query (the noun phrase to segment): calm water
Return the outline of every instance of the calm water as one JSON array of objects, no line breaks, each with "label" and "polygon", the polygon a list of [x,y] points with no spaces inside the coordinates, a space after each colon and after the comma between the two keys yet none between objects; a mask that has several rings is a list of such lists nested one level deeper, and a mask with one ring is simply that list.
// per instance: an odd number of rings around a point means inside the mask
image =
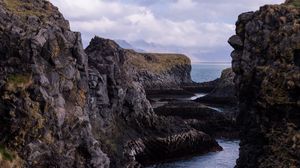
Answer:
[{"label": "calm water", "polygon": [[160,164],[148,168],[234,168],[237,159],[239,154],[239,141],[237,141],[217,140],[221,147],[222,146],[224,150],[219,152],[212,152],[202,156],[199,156],[188,159],[178,161],[174,162]]},{"label": "calm water", "polygon": [[[224,150],[219,152],[213,152],[203,155],[187,159],[167,163],[159,164],[148,168],[234,168],[237,159],[239,154],[239,141],[227,140],[218,140],[219,145],[223,147]],[[200,63],[196,64],[192,64],[192,79],[196,82],[201,82],[210,81],[220,77],[222,70],[231,67],[230,63]],[[198,93],[194,97],[184,98],[182,99],[192,100],[205,95],[206,94]],[[221,112],[222,112],[222,108],[210,107]]]},{"label": "calm water", "polygon": [[204,82],[213,80],[220,77],[221,75],[222,70],[223,70],[227,68],[231,67],[231,64],[229,63],[196,63],[192,64],[192,71],[191,75],[193,80],[196,82]]}]

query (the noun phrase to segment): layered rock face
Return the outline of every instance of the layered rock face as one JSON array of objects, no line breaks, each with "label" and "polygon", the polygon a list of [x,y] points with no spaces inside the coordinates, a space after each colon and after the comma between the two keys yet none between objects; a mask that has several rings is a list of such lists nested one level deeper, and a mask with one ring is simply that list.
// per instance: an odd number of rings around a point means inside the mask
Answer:
[{"label": "layered rock face", "polygon": [[225,110],[221,112],[216,109],[206,105],[201,104],[191,101],[171,101],[165,105],[154,109],[158,115],[169,116],[174,116],[182,118],[187,124],[196,129],[204,132],[215,138],[227,138],[229,139],[234,138],[238,138],[238,133],[239,131],[236,125],[235,119],[236,115],[232,116],[232,108]]},{"label": "layered rock face", "polygon": [[[142,85],[132,78],[136,73],[127,60],[126,52],[110,40],[94,38],[85,52],[82,47],[80,34],[70,31],[69,24],[52,4],[43,0],[5,0],[0,2],[0,124],[0,167],[57,167],[61,168],[76,167],[139,167],[143,164],[186,155],[221,150],[216,141],[206,134],[191,128],[180,119],[160,117],[154,114],[151,106],[146,97]],[[162,144],[158,149],[157,143]],[[165,155],[157,155],[161,152]]]},{"label": "layered rock face", "polygon": [[191,70],[191,61],[187,56],[179,54],[169,54],[147,53],[138,53],[132,50],[126,50],[126,54],[129,62],[135,70],[137,72],[136,79],[139,82],[143,85],[146,91],[150,91],[173,90],[181,90],[183,85],[193,83],[190,76]]},{"label": "layered rock face", "polygon": [[101,150],[98,142],[92,135],[87,103],[88,93],[88,84],[87,57],[82,47],[80,34],[70,31],[68,23],[53,5],[46,1],[40,0],[1,0],[0,5],[0,100],[0,150],[0,167],[109,167],[109,159]]},{"label": "layered rock face", "polygon": [[235,84],[238,92],[240,113],[238,119],[242,129],[241,136],[240,158],[238,160],[236,167],[241,168],[253,167],[257,168],[274,167],[300,167],[300,133],[299,129],[300,123],[300,55],[300,25],[299,23],[300,13],[299,9],[294,8],[283,5],[262,6],[259,11],[241,14],[236,24],[236,35],[230,38],[229,42],[235,50],[232,52],[233,64],[232,69],[236,73]]},{"label": "layered rock face", "polygon": [[93,133],[101,143],[105,152],[110,156],[113,167],[130,167],[138,165],[138,163],[146,164],[170,158],[193,154],[219,150],[221,149],[211,137],[204,133],[191,128],[180,119],[161,117],[154,114],[151,106],[146,97],[145,92],[141,83],[137,82],[134,78],[137,73],[128,59],[127,51],[118,46],[114,41],[95,37],[85,51],[89,55],[90,93],[90,111],[93,115],[91,117]]}]

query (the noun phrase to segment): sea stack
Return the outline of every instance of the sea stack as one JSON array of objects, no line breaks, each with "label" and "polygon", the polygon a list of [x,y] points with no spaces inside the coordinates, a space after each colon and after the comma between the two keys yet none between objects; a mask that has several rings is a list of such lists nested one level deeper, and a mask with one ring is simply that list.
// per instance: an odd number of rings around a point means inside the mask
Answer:
[{"label": "sea stack", "polygon": [[244,13],[240,15],[236,24],[236,34],[229,39],[229,42],[234,49],[231,55],[233,60],[232,67],[236,75],[234,80],[237,91],[239,104],[239,112],[238,121],[241,128],[241,136],[240,156],[237,162],[236,168],[255,168],[278,167],[293,167],[295,168],[300,166],[300,96],[300,26],[299,22],[300,10],[292,5],[282,4],[284,5],[268,5],[261,7],[259,11]]}]

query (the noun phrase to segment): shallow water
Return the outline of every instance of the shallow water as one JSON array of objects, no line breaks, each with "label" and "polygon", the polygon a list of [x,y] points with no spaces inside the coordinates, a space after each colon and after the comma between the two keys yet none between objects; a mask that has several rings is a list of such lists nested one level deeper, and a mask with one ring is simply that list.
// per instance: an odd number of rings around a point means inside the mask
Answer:
[{"label": "shallow water", "polygon": [[156,165],[147,168],[234,168],[237,159],[239,154],[239,141],[237,140],[218,140],[219,145],[222,146],[224,150],[219,152],[213,152],[200,156],[193,157],[189,159],[186,159],[172,162],[168,163],[164,163]]}]

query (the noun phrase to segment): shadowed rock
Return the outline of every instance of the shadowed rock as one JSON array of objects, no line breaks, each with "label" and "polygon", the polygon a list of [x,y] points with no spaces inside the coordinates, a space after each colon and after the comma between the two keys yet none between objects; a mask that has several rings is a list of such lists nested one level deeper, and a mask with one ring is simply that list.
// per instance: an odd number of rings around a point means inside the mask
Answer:
[{"label": "shadowed rock", "polygon": [[199,154],[210,151],[221,150],[220,146],[208,135],[198,131],[185,124],[183,120],[178,119],[171,117],[164,117],[156,115],[146,97],[142,84],[133,79],[137,73],[128,60],[129,59],[127,51],[119,47],[114,41],[97,37],[92,39],[89,45],[85,50],[89,57],[90,89],[90,110],[93,115],[91,119],[93,132],[96,135],[96,139],[102,142],[103,150],[107,153],[111,160],[113,167],[130,167],[138,164],[138,162],[144,165],[149,163],[182,157],[186,155]]},{"label": "shadowed rock", "polygon": [[224,70],[223,69],[221,77],[213,90],[207,95],[196,100],[194,101],[200,102],[214,104],[223,104],[227,105],[231,104],[233,105],[237,103],[237,102],[234,83],[233,84],[234,74],[231,68],[229,68]]},{"label": "shadowed rock", "polygon": [[[298,62],[298,53],[300,41],[300,36],[299,21],[300,13],[299,9],[284,5],[275,5],[271,6],[267,5],[260,8],[260,11],[241,14],[236,24],[236,34],[241,40],[243,45],[242,49],[233,45],[235,49],[232,54],[233,58],[232,68],[236,74],[235,81],[238,97],[240,110],[238,120],[242,130],[241,136],[240,156],[237,162],[237,168],[254,168],[277,167],[300,167],[300,134],[299,130],[300,118],[300,70]],[[231,38],[228,43],[232,44],[237,43]]]}]

